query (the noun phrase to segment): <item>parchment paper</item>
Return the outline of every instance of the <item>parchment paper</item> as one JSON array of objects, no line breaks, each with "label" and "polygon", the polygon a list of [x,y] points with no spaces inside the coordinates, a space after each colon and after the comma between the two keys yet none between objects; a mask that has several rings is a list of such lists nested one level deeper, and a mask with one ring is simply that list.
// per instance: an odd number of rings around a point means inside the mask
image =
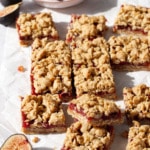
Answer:
[{"label": "parchment paper", "polygon": [[[14,23],[10,26],[6,27],[0,25],[0,146],[6,139],[6,138],[12,134],[18,133],[22,133],[21,130],[20,102],[19,96],[24,96],[30,93],[30,77],[29,79],[30,71],[30,63],[31,47],[24,48],[19,46],[18,35]],[[51,12],[54,21],[57,29],[60,35],[60,39],[64,39],[67,31],[67,26],[70,20],[70,14],[81,14],[96,15],[103,14],[107,19],[107,25],[111,28],[112,26],[121,4],[127,3],[136,5],[140,5],[150,7],[150,0],[90,0],[86,0],[82,3],[76,6],[68,8],[62,9],[50,9],[41,7],[37,5],[31,0],[24,0],[21,6],[20,13],[25,12],[37,12],[46,11]],[[131,72],[117,72],[113,71],[117,90],[118,99],[120,99],[115,102],[122,108],[120,109],[124,110],[124,104],[122,98],[122,89],[127,86],[133,86],[138,84],[143,83],[150,85],[150,72],[145,71]],[[61,146],[62,146],[65,135],[65,133],[63,134],[34,135],[27,135],[27,136],[35,150],[60,150]],[[121,125],[115,126],[115,138],[110,150],[125,150],[127,142],[127,140],[120,135],[126,130],[128,130],[128,126],[125,123]],[[21,65],[25,66],[26,72],[18,72],[17,67]],[[32,140],[36,135],[41,140],[37,143],[33,143]],[[108,38],[112,34],[110,30],[105,38]],[[71,117],[69,116],[67,118],[68,123]],[[2,9],[1,5],[0,9]]]}]

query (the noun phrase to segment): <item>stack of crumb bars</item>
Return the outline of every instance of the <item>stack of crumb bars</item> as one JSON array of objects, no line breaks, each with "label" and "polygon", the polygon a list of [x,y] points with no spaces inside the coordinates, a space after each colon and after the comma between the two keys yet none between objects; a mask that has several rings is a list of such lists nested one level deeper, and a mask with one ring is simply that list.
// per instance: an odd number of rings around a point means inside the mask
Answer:
[{"label": "stack of crumb bars", "polygon": [[[89,16],[84,14],[80,15],[72,14],[65,40],[60,39],[51,14],[46,12],[34,14],[27,13],[21,14],[17,20],[16,25],[21,46],[31,46],[31,94],[21,98],[22,131],[27,134],[44,134],[56,132],[59,133],[66,132],[66,136],[61,150],[86,149],[97,150],[95,149],[108,150],[114,138],[114,125],[123,123],[124,114],[130,123],[134,122],[134,126],[130,127],[128,137],[127,150],[150,148],[150,87],[144,84],[138,85],[134,87],[124,87],[123,92],[123,96],[125,107],[125,113],[123,114],[115,102],[117,98],[115,84],[112,70],[127,71],[150,70],[149,35],[150,21],[150,9],[138,6],[128,5],[122,5],[114,23],[113,29],[114,35],[107,40],[103,37],[108,28],[106,24],[107,19],[102,15],[98,16]],[[66,123],[66,117],[63,108],[63,102],[68,104],[67,112],[75,121],[67,127]]]}]

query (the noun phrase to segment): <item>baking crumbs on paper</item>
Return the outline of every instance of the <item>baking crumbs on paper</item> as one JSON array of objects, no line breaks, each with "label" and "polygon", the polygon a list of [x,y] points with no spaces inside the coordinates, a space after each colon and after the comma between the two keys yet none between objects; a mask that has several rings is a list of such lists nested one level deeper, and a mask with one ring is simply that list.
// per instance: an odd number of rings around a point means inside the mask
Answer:
[{"label": "baking crumbs on paper", "polygon": [[21,72],[25,72],[25,70],[26,70],[24,66],[20,65],[19,67],[18,65],[18,71]]},{"label": "baking crumbs on paper", "polygon": [[35,136],[32,140],[32,142],[37,143],[40,141],[40,138],[36,136],[36,138]]}]

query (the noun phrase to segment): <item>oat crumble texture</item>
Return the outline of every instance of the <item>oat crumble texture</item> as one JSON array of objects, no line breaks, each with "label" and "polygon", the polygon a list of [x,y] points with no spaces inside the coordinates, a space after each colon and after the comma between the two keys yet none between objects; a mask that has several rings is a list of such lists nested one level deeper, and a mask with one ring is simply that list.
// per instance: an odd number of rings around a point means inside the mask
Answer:
[{"label": "oat crumble texture", "polygon": [[54,95],[46,94],[44,95],[29,95],[25,96],[21,102],[22,123],[22,130],[24,133],[31,134],[44,133],[59,132],[63,132],[66,130],[65,123],[65,116],[63,111],[62,108],[60,99],[58,95]]},{"label": "oat crumble texture", "polygon": [[131,127],[130,126],[128,138],[128,143],[126,149],[127,150],[148,150],[150,147],[150,126],[148,125],[139,125],[141,126],[133,127],[135,126]]},{"label": "oat crumble texture", "polygon": [[114,23],[113,32],[123,33],[127,34],[125,33],[140,35],[144,36],[146,35],[150,35],[150,23],[149,18],[150,8],[143,7],[139,6],[130,5],[128,4],[124,4],[126,5],[122,5]]},{"label": "oat crumble texture", "polygon": [[84,123],[90,124],[94,126],[98,126],[111,125],[119,124],[123,122],[123,116],[122,116],[120,108],[116,105],[114,101],[105,99],[95,95],[89,94],[83,94],[83,95],[71,101],[68,107],[68,114],[69,114],[74,118],[75,118],[81,122]]},{"label": "oat crumble texture", "polygon": [[80,15],[72,15],[71,17],[71,21],[69,26],[68,27],[68,32],[66,36],[66,39],[67,43],[70,43],[75,40],[75,41],[79,39],[80,40],[87,39],[85,38],[89,39],[92,39],[103,35],[103,34],[106,30],[107,29],[106,22],[107,21],[105,17],[105,16],[102,15],[98,16],[91,16],[84,14]]},{"label": "oat crumble texture", "polygon": [[[72,83],[71,74],[71,53],[69,48],[64,41],[60,40],[59,41],[47,42],[43,39],[43,40],[36,39],[33,44],[32,47],[32,56],[31,58],[32,62],[31,66],[32,68],[31,75],[31,79],[33,88],[32,89],[32,93],[41,94],[48,93],[46,92],[53,94],[60,94],[60,97],[66,101],[71,97],[72,93],[72,86],[71,81]],[[44,44],[42,46],[42,43],[46,43]]]},{"label": "oat crumble texture", "polygon": [[80,96],[85,93],[97,94],[100,96],[105,97],[111,99],[115,99],[116,97],[116,92],[113,74],[112,75],[112,70],[110,64],[110,59],[108,51],[108,45],[106,41],[103,37],[98,37],[92,40],[87,39],[81,40],[77,40],[73,45],[73,41],[72,43],[70,47],[71,47],[73,73],[74,77],[74,84],[76,91],[76,96]]},{"label": "oat crumble texture", "polygon": [[144,37],[146,38],[132,36],[128,35],[129,36],[114,36],[110,37],[108,41],[109,47],[109,51],[111,63],[112,67],[117,70],[135,71],[138,70],[150,70],[149,63],[150,65],[150,52],[149,48],[150,42],[149,38]]},{"label": "oat crumble texture", "polygon": [[74,65],[73,71],[75,76],[74,77],[74,83],[76,90],[77,96],[80,96],[85,93],[91,94],[95,94],[105,98],[112,99],[116,99],[116,92],[114,80],[111,67],[110,64],[103,64],[105,65],[101,65],[94,67],[86,67],[86,65],[80,65],[80,67]]},{"label": "oat crumble texture", "polygon": [[71,46],[71,51],[73,63],[73,65],[78,65],[83,64],[89,66],[98,66],[100,64],[109,64],[110,62],[110,60],[108,50],[108,45],[106,41],[103,37],[99,37],[92,40],[85,39],[83,40],[77,40],[74,45],[73,43]]},{"label": "oat crumble texture", "polygon": [[94,127],[87,124],[82,124],[79,122],[74,122],[67,130],[66,135],[63,148],[60,150],[66,150],[71,149],[78,150],[93,149],[91,150],[98,149],[100,150],[109,149],[110,146],[112,141],[113,141],[113,128],[111,127]]},{"label": "oat crumble texture", "polygon": [[49,40],[54,40],[58,39],[58,32],[55,27],[53,19],[51,13],[46,12],[42,12],[40,13],[34,14],[28,13],[24,13],[20,14],[16,22],[16,26],[18,33],[20,44],[22,46],[27,46],[31,45],[34,39],[39,38],[49,38]]},{"label": "oat crumble texture", "polygon": [[150,87],[148,87],[148,86],[144,84],[141,84],[130,88],[129,87],[125,87],[123,90],[123,97],[125,105],[125,109],[126,115],[130,122],[131,121],[135,120],[140,121],[148,121],[149,123],[150,117]]}]

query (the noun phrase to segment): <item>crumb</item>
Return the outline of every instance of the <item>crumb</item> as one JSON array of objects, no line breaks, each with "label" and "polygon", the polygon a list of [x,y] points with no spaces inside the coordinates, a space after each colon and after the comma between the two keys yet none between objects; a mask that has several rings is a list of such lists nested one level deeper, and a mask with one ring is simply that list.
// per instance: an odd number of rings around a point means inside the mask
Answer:
[{"label": "crumb", "polygon": [[34,137],[32,140],[32,142],[36,143],[40,141],[39,137]]},{"label": "crumb", "polygon": [[140,123],[139,122],[134,120],[133,122],[132,120],[133,126],[138,127],[140,126]]},{"label": "crumb", "polygon": [[24,97],[23,96],[19,96],[20,100],[23,100]]},{"label": "crumb", "polygon": [[123,138],[128,138],[128,131],[126,130],[122,132],[121,135]]},{"label": "crumb", "polygon": [[20,65],[19,67],[18,65],[18,71],[21,72],[25,72],[25,70],[24,66]]}]

